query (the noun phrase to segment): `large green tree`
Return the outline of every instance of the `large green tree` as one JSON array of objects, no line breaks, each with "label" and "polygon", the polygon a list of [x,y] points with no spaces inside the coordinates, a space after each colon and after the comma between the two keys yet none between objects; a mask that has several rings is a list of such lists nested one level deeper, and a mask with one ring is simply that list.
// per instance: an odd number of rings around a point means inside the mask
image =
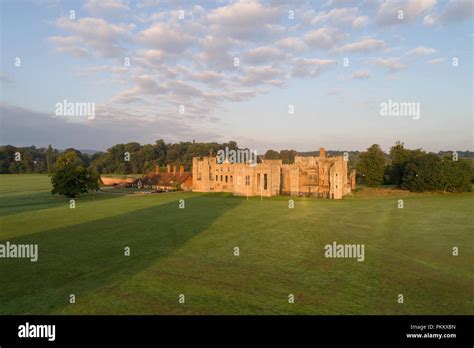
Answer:
[{"label": "large green tree", "polygon": [[407,163],[403,177],[402,184],[402,188],[415,192],[434,191],[457,192],[463,192],[472,190],[471,180],[470,163],[463,159],[455,161],[449,156],[442,159],[433,154],[429,153],[414,157]]},{"label": "large green tree", "polygon": [[390,163],[387,167],[387,183],[392,184],[399,186],[401,185],[405,167],[410,155],[410,150],[404,148],[404,143],[397,141],[395,145],[390,148],[389,155]]},{"label": "large green tree", "polygon": [[72,198],[84,193],[99,190],[99,175],[92,171],[84,167],[82,161],[77,153],[73,151],[68,151],[57,157],[56,168],[51,180],[53,188],[52,190],[52,194],[60,194]]},{"label": "large green tree", "polygon": [[379,185],[383,183],[384,174],[385,170],[385,156],[379,145],[375,144],[368,148],[366,152],[360,153],[358,163],[357,161],[356,167],[358,174],[361,179],[361,181],[369,186],[374,186]]},{"label": "large green tree", "polygon": [[441,189],[442,185],[441,183],[442,175],[440,163],[441,161],[435,154],[425,154],[408,162],[403,177],[402,188],[417,192],[423,192],[429,190],[434,190]]}]

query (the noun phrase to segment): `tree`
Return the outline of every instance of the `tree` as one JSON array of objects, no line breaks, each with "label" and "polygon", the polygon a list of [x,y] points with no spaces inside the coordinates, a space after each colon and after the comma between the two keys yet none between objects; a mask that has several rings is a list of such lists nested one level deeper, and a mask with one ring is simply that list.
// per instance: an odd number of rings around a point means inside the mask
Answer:
[{"label": "tree", "polygon": [[399,186],[401,185],[405,167],[410,155],[410,150],[404,148],[404,143],[397,141],[395,145],[390,148],[389,154],[390,164],[387,168],[387,174],[388,178],[387,181],[389,184],[393,184]]},{"label": "tree", "polygon": [[280,155],[277,151],[273,150],[270,149],[269,151],[268,149],[264,156],[265,159],[270,159],[268,160],[276,159],[280,159]]},{"label": "tree", "polygon": [[395,145],[390,148],[389,155],[390,163],[386,169],[386,182],[389,184],[393,184],[401,187],[407,164],[422,156],[426,154],[425,152],[420,149],[412,150],[404,148],[404,144],[398,140]]},{"label": "tree", "polygon": [[472,184],[471,182],[472,176],[471,169],[472,171],[471,165],[468,160],[463,159],[459,159],[454,162],[451,156],[447,156],[441,160],[442,184],[442,190],[449,192],[468,192],[472,191]]},{"label": "tree", "polygon": [[403,177],[402,184],[402,188],[416,192],[433,191],[438,190],[448,192],[463,192],[472,190],[471,179],[470,165],[466,160],[460,159],[454,162],[451,157],[440,158],[434,154],[423,154],[412,159],[407,163]]},{"label": "tree", "polygon": [[363,182],[370,186],[374,186],[382,184],[384,175],[385,167],[385,157],[383,152],[377,144],[375,144],[368,148],[366,152],[362,152],[359,156],[359,160],[356,165],[357,171]]},{"label": "tree", "polygon": [[402,188],[417,192],[421,192],[440,189],[442,188],[442,175],[440,163],[441,161],[435,154],[425,154],[412,160],[407,163],[402,182]]},{"label": "tree", "polygon": [[297,151],[293,150],[281,150],[280,153],[280,158],[282,159],[282,163],[285,164],[289,164],[294,162],[294,159],[297,154]]},{"label": "tree", "polygon": [[52,194],[60,194],[70,198],[76,197],[78,195],[92,191],[97,191],[99,188],[99,175],[92,171],[85,168],[82,164],[82,162],[76,152],[72,151],[68,151],[58,157],[56,163],[56,170],[52,177],[51,181],[53,187]]},{"label": "tree", "polygon": [[53,150],[51,145],[50,143],[47,149],[46,155],[47,169],[48,174],[50,174],[52,171],[52,166],[53,168],[52,162]]},{"label": "tree", "polygon": [[69,149],[59,156],[58,157],[56,161],[56,169],[62,169],[68,166],[75,166],[73,167],[83,166],[84,164],[80,157],[77,150],[73,150]]}]

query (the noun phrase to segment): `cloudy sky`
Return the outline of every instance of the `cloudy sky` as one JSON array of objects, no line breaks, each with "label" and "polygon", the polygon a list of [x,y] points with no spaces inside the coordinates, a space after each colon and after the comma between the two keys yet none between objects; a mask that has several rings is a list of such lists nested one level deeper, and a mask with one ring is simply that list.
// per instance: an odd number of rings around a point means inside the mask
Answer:
[{"label": "cloudy sky", "polygon": [[[427,150],[473,150],[473,2],[429,0],[376,1],[372,0],[271,1],[255,0],[225,1],[129,0],[46,1],[1,0],[1,121],[0,144],[48,146],[103,150],[116,143],[135,141],[149,144],[162,137],[166,142],[187,141],[219,141],[236,140],[240,145],[264,151],[269,148],[280,149],[314,150],[320,146],[336,150],[361,150],[377,142],[386,150],[399,139],[409,147],[421,147]],[[55,115],[56,104],[65,101],[95,103],[95,118]],[[381,102],[419,102],[420,117],[380,115]]]}]

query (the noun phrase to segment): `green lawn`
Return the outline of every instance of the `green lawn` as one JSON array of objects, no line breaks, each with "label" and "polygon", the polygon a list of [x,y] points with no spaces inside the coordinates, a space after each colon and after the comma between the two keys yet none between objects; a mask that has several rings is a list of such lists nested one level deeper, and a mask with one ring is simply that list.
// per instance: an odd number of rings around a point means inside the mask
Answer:
[{"label": "green lawn", "polygon": [[[0,175],[0,243],[39,244],[39,261],[34,263],[27,259],[0,259],[0,314],[474,314],[474,194],[376,194],[363,190],[354,196],[339,201],[295,198],[295,209],[288,209],[288,197],[246,199],[223,194],[171,193],[148,195],[100,192],[77,198],[75,209],[69,209],[69,199],[51,195],[49,179],[46,175]],[[358,262],[354,259],[330,259],[324,257],[324,245],[334,242],[365,244],[365,262]],[[397,209],[397,199],[404,199],[404,209]],[[452,256],[452,246],[459,246],[459,256]],[[76,294],[76,304],[69,304],[69,294]],[[288,303],[288,294],[295,294],[295,304]],[[185,209],[178,209],[179,199],[185,199]],[[240,257],[232,255],[235,246],[240,247]],[[178,303],[179,294],[185,294],[186,303]],[[397,303],[398,294],[404,294],[404,304]],[[131,247],[131,257],[124,256],[124,249]]]}]

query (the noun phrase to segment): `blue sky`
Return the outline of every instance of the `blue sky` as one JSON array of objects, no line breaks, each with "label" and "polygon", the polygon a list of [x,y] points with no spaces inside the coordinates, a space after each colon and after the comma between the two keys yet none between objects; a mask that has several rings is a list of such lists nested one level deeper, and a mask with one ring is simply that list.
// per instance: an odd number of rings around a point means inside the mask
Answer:
[{"label": "blue sky", "polygon": [[[362,150],[377,142],[386,150],[399,139],[411,148],[421,147],[427,150],[473,150],[473,107],[472,102],[473,2],[424,0],[378,1],[325,0],[321,1],[172,1],[154,0],[132,1],[25,1],[3,0],[1,4],[1,122],[0,144],[70,147],[103,150],[116,143],[134,141],[149,143],[161,138],[167,141],[220,141],[235,140],[241,145],[259,150],[291,148],[304,151],[324,146],[329,149]],[[55,105],[65,99],[72,102],[95,102],[97,116],[92,120],[54,116]],[[407,116],[380,116],[380,104],[387,101],[420,103],[420,119]],[[15,57],[21,57],[21,67],[15,67]],[[294,106],[294,114],[287,113],[289,104]],[[184,114],[178,113],[180,104],[185,106]],[[239,67],[234,66],[234,58],[239,58]],[[123,64],[128,57],[130,66]],[[460,63],[453,67],[453,59]]]}]

